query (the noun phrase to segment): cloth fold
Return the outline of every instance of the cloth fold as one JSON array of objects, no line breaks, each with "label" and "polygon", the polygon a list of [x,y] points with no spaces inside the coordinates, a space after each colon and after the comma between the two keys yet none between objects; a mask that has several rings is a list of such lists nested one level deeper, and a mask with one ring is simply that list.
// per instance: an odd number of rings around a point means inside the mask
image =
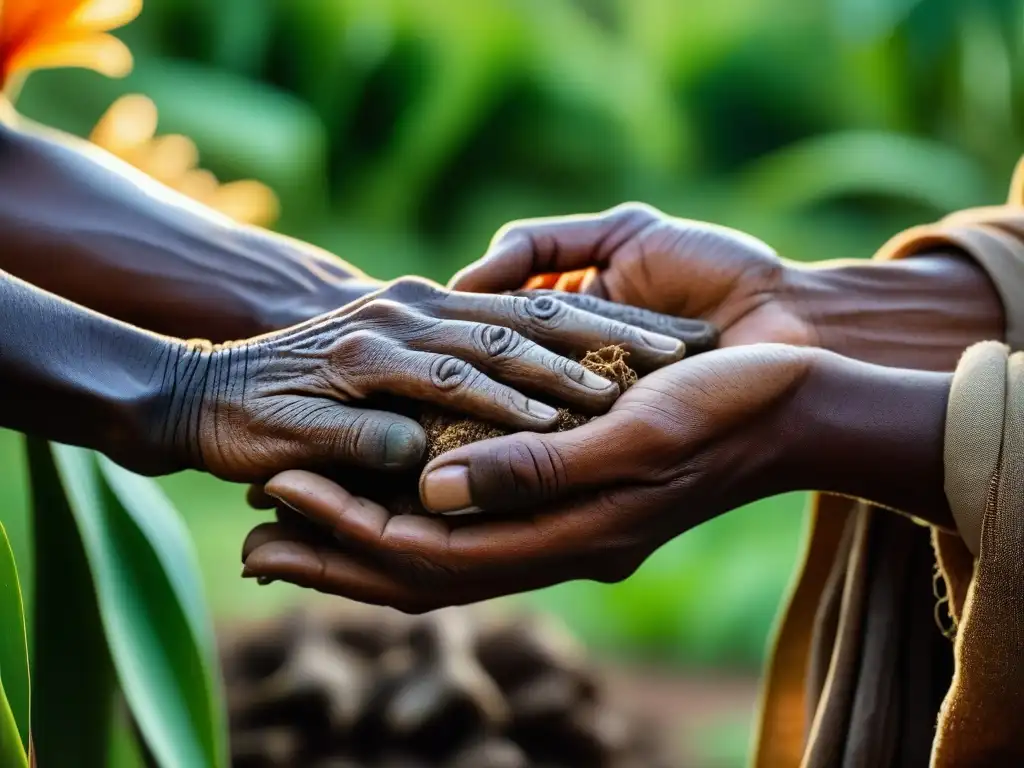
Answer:
[{"label": "cloth fold", "polygon": [[[1024,708],[1024,466],[1024,354],[1009,354],[1024,344],[1024,160],[1017,167],[1008,205],[961,212],[897,236],[878,252],[878,259],[903,258],[938,248],[958,248],[983,266],[1004,302],[1007,343],[985,342],[968,349],[957,369],[947,412],[944,485],[959,533],[943,532],[863,502],[817,494],[813,500],[808,548],[776,632],[774,649],[765,679],[754,760],[756,768],[896,768],[1024,765],[1024,728],[1017,723]],[[946,596],[933,597],[937,569]],[[955,643],[946,638],[943,621],[955,630]]]}]

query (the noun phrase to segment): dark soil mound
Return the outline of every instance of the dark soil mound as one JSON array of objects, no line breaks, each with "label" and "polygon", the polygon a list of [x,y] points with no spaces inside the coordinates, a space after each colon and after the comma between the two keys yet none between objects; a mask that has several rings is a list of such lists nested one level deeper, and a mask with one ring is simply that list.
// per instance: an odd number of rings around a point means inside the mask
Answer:
[{"label": "dark soil mound", "polygon": [[428,768],[659,768],[669,765],[657,734],[606,691],[600,671],[559,627],[535,616],[494,618],[475,610],[442,611],[416,620],[382,609],[360,609],[332,615],[304,613],[274,622],[243,628],[227,637],[222,651],[229,700],[233,768]]}]

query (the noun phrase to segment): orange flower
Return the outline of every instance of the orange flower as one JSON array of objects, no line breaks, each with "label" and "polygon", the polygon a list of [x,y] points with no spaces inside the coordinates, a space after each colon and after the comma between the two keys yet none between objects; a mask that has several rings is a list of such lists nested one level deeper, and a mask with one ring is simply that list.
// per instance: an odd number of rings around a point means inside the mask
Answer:
[{"label": "orange flower", "polygon": [[112,77],[125,76],[132,67],[132,56],[126,46],[108,32],[133,20],[141,12],[142,0],[0,0],[0,90],[8,91],[20,76],[37,69],[65,67],[80,67],[92,69]]},{"label": "orange flower", "polygon": [[89,138],[92,142],[169,187],[220,212],[241,223],[268,226],[275,221],[279,212],[278,200],[272,190],[257,181],[245,180],[221,184],[211,172],[198,168],[198,152],[194,142],[182,135],[156,136],[158,116],[156,105],[143,95],[127,95],[117,100],[98,121]]},{"label": "orange flower", "polygon": [[577,293],[584,291],[597,276],[598,271],[594,266],[588,268],[562,273],[549,273],[534,275],[524,284],[523,289],[528,290],[546,289]]}]

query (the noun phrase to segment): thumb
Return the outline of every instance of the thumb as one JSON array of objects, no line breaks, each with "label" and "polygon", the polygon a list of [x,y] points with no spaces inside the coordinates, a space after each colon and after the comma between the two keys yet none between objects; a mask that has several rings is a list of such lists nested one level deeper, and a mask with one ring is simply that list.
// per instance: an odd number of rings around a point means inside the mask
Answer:
[{"label": "thumb", "polygon": [[531,275],[539,273],[562,273],[605,264],[615,249],[656,219],[656,211],[640,204],[627,204],[596,214],[537,219],[511,223],[498,232],[485,255],[479,260],[457,273],[448,284],[452,290],[481,293],[496,293],[521,289]]},{"label": "thumb", "polygon": [[422,460],[426,446],[426,436],[421,426],[412,419],[393,413],[343,405],[324,399],[324,405],[294,421],[281,441],[287,458],[279,463],[279,470],[346,464],[365,468],[393,470],[413,468]]},{"label": "thumb", "polygon": [[567,432],[542,434],[523,432],[470,444],[446,453],[432,461],[425,467],[420,480],[420,497],[426,509],[437,514],[456,514],[484,510],[491,512],[534,510],[589,489],[636,479],[641,467],[635,457],[628,457],[633,421],[624,412],[613,412]]}]

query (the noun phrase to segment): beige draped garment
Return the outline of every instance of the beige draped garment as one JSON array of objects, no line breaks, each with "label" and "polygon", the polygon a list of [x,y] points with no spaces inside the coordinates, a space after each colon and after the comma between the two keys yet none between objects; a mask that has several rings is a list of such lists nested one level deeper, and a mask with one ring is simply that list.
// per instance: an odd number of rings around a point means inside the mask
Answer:
[{"label": "beige draped garment", "polygon": [[1024,160],[1018,166],[1007,205],[958,212],[933,225],[912,229],[891,240],[878,255],[878,259],[897,259],[940,248],[957,248],[973,257],[989,274],[1005,306],[1006,342],[983,342],[966,351],[955,373],[945,424],[945,490],[959,533],[948,533],[867,503],[819,494],[815,496],[805,557],[779,625],[762,695],[761,719],[754,759],[756,768],[883,768],[1024,766],[1024,351],[1024,319]]}]

